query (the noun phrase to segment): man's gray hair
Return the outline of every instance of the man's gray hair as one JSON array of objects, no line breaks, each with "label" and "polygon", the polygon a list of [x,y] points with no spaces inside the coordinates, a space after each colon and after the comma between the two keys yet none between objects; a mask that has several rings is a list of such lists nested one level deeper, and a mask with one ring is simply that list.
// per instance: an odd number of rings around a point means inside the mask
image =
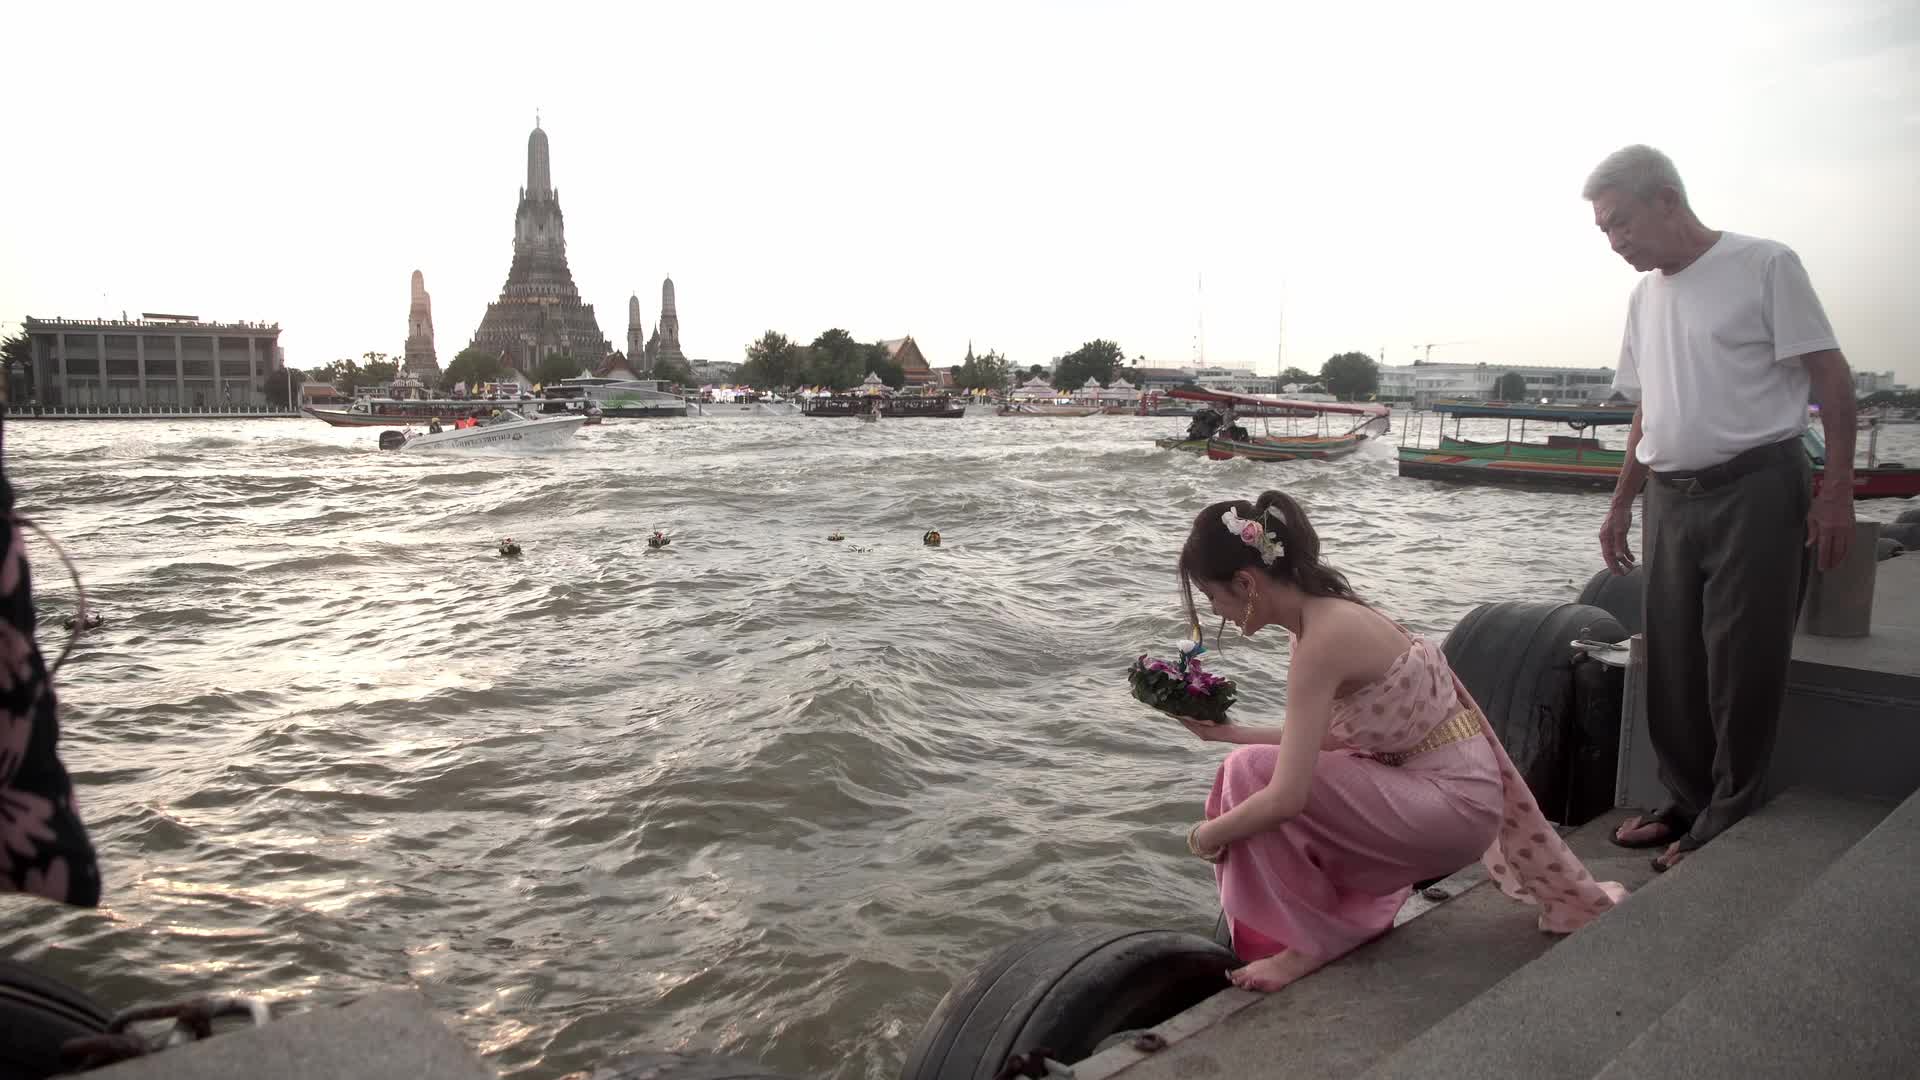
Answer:
[{"label": "man's gray hair", "polygon": [[1685,188],[1674,164],[1663,152],[1649,146],[1637,144],[1626,147],[1611,154],[1595,168],[1586,181],[1581,194],[1586,201],[1593,201],[1602,191],[1615,190],[1645,201],[1663,187],[1670,187],[1678,193],[1683,206],[1687,204]]}]

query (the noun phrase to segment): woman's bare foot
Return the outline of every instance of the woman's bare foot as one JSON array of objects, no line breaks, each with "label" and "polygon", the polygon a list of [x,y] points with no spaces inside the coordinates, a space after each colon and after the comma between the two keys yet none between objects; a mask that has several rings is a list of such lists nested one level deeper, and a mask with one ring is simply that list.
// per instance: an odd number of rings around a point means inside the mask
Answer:
[{"label": "woman's bare foot", "polygon": [[1309,957],[1289,949],[1229,972],[1228,977],[1235,986],[1251,991],[1268,992],[1277,991],[1323,966],[1327,961]]}]

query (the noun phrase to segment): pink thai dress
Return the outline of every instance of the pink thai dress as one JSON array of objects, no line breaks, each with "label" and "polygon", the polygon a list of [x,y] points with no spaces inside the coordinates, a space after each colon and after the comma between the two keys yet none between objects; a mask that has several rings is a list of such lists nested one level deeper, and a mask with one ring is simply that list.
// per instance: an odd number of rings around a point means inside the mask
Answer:
[{"label": "pink thai dress", "polygon": [[[1544,817],[1475,703],[1434,644],[1418,637],[1378,680],[1335,700],[1305,810],[1276,828],[1233,843],[1216,869],[1223,910],[1229,918],[1235,950],[1247,962],[1290,948],[1315,959],[1330,960],[1390,929],[1414,882],[1450,874],[1479,858],[1507,896],[1540,907],[1540,929],[1563,934],[1578,929],[1627,895],[1617,883],[1595,881]],[[1278,745],[1239,747],[1221,764],[1205,809],[1214,818],[1267,786],[1275,769]]]}]

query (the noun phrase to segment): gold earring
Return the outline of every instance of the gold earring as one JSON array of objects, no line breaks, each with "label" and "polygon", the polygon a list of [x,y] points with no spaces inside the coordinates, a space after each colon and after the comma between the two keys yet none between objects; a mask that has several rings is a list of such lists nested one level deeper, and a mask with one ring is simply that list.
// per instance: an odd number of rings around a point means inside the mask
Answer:
[{"label": "gold earring", "polygon": [[1243,636],[1247,636],[1249,626],[1253,615],[1254,599],[1254,595],[1250,594],[1241,622],[1240,626]]}]

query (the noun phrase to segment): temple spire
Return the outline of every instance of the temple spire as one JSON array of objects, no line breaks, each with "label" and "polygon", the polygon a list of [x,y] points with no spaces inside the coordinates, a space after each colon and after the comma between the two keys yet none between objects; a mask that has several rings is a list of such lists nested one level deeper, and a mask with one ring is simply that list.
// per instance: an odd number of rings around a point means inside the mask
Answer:
[{"label": "temple spire", "polygon": [[599,328],[592,305],[582,302],[566,260],[564,219],[557,192],[552,189],[547,132],[536,126],[527,141],[527,187],[522,189],[515,215],[512,261],[499,299],[488,307],[471,345],[508,358],[512,367],[523,373],[532,373],[546,356],[567,355],[584,367],[597,368],[613,350]]},{"label": "temple spire", "polygon": [[412,274],[408,333],[403,354],[403,366],[405,371],[416,375],[438,377],[440,370],[435,349],[430,296],[425,288],[423,273],[417,269]]},{"label": "temple spire", "polygon": [[674,285],[670,276],[663,280],[661,306],[656,322],[656,328],[646,347],[645,361],[649,373],[659,361],[670,359],[685,362],[686,358],[679,341],[679,324]]},{"label": "temple spire", "polygon": [[528,139],[527,182],[526,197],[538,201],[545,201],[551,198],[551,189],[548,141],[545,132],[537,124]]},{"label": "temple spire", "polygon": [[627,358],[637,371],[644,367],[645,336],[643,330],[640,303],[635,293],[630,295],[628,310],[627,343]]},{"label": "temple spire", "polygon": [[679,347],[679,325],[673,280],[669,276],[663,280],[660,315],[657,328],[664,344],[669,343],[677,353]]}]

